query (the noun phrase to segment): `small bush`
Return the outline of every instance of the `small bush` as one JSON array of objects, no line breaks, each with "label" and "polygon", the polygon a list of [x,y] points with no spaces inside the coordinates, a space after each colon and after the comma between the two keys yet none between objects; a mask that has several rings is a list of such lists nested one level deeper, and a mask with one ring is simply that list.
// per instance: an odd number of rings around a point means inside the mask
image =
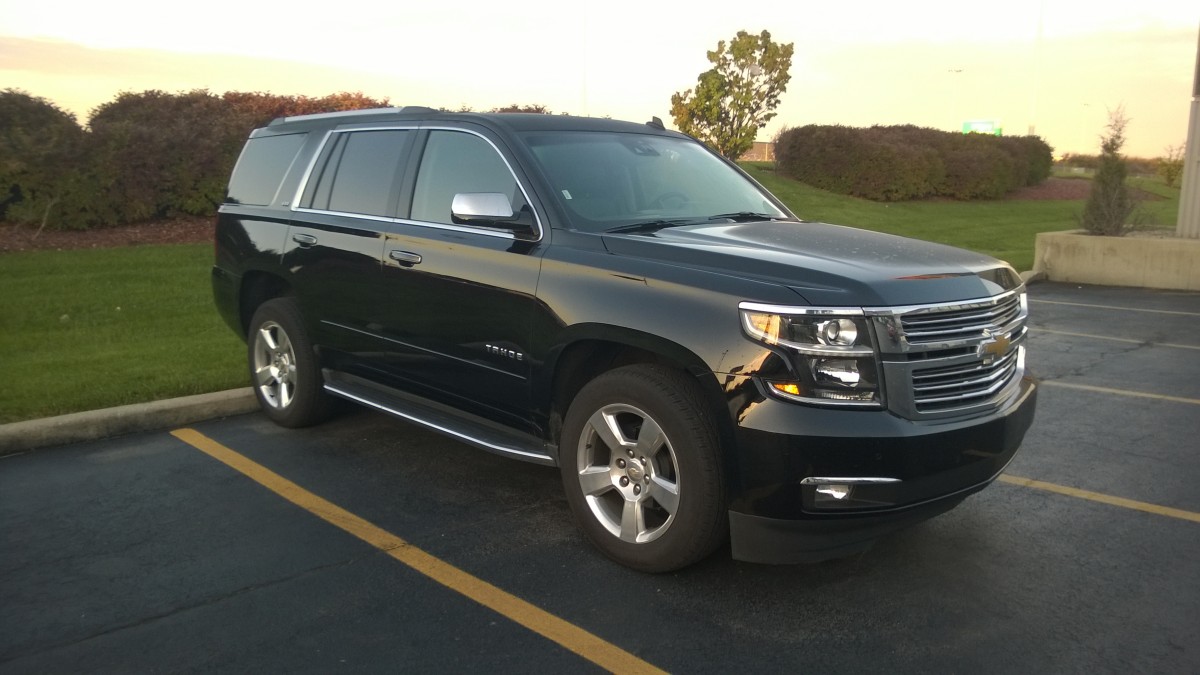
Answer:
[{"label": "small bush", "polygon": [[1177,184],[1181,177],[1184,169],[1185,145],[1181,144],[1167,147],[1165,156],[1158,158],[1157,174],[1163,179],[1165,184],[1169,187],[1173,187]]},{"label": "small bush", "polygon": [[1092,235],[1122,236],[1132,229],[1130,218],[1135,208],[1126,183],[1127,169],[1125,161],[1119,152],[1124,144],[1124,132],[1128,120],[1119,106],[1115,111],[1110,112],[1107,132],[1102,138],[1100,159],[1080,221],[1082,226]]}]

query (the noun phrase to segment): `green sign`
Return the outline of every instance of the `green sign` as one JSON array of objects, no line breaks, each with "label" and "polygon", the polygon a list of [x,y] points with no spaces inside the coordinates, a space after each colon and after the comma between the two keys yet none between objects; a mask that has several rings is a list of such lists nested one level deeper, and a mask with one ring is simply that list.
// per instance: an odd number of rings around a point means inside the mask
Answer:
[{"label": "green sign", "polygon": [[1000,120],[971,120],[963,123],[962,128],[962,133],[980,133],[998,136],[1002,136],[1002,126]]}]

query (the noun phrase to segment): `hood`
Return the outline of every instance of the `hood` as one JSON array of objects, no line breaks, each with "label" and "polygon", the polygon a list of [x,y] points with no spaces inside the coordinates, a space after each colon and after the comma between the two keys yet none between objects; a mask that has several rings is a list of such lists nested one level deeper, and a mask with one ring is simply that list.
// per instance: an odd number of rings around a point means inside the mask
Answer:
[{"label": "hood", "polygon": [[705,269],[788,286],[810,304],[829,306],[888,306],[925,304],[986,297],[1020,286],[1020,280],[1008,265],[987,256],[944,245],[824,223],[785,221],[761,221],[757,222],[704,224],[667,228],[650,233],[608,234],[602,236],[606,247],[612,254],[648,258],[671,264]]}]

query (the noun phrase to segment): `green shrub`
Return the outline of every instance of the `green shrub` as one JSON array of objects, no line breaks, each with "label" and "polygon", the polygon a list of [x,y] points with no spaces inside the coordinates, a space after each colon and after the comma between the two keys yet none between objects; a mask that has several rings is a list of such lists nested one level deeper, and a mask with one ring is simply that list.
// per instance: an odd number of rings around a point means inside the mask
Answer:
[{"label": "green shrub", "polygon": [[1020,185],[1015,178],[1015,163],[1009,154],[985,141],[986,137],[971,134],[963,136],[963,141],[946,150],[942,154],[946,167],[946,178],[938,188],[939,195],[955,199],[965,200],[998,198]]},{"label": "green shrub", "polygon": [[997,198],[1018,187],[1040,183],[1048,177],[1052,163],[1052,148],[1038,137],[998,137],[975,134],[959,134],[908,125],[862,128],[810,125],[780,132],[776,145],[777,166],[782,174],[830,191],[881,201],[918,199],[931,196],[942,196],[958,199],[986,199]]},{"label": "green shrub", "polygon": [[809,125],[780,133],[776,148],[777,165],[783,174],[829,191],[881,201],[896,201],[924,197],[932,193],[932,181],[942,174],[941,163],[934,152],[902,143],[895,143],[866,134],[862,130],[838,125]]},{"label": "green shrub", "polygon": [[75,228],[129,224],[182,215],[210,215],[223,199],[229,175],[248,133],[276,117],[386,106],[388,102],[360,94],[345,92],[317,98],[234,92],[216,96],[203,89],[173,94],[156,90],[123,93],[92,111],[87,132],[69,115],[48,102],[14,90],[0,91],[0,219],[16,222],[46,221],[50,227]]},{"label": "green shrub", "polygon": [[76,181],[76,159],[82,150],[84,133],[73,116],[46,100],[15,89],[0,90],[0,220],[27,223],[47,223],[71,196],[71,187]]},{"label": "green shrub", "polygon": [[1100,158],[1080,220],[1081,226],[1093,235],[1123,236],[1134,226],[1130,219],[1134,212],[1135,206],[1126,183],[1127,169],[1125,158],[1119,153],[1125,142],[1124,131],[1128,122],[1121,107],[1110,111],[1106,134],[1102,137]]}]

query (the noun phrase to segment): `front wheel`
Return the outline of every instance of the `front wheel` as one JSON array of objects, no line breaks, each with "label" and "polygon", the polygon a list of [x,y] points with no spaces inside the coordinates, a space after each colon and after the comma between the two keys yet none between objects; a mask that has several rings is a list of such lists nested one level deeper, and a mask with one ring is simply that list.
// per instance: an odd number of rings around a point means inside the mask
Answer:
[{"label": "front wheel", "polygon": [[563,428],[560,462],[564,487],[573,512],[586,536],[607,556],[631,568],[649,572],[666,572],[692,564],[711,553],[727,536],[724,472],[714,424],[695,381],[683,373],[652,365],[632,365],[605,373],[584,386],[570,406]]},{"label": "front wheel", "polygon": [[295,300],[289,297],[268,300],[256,310],[251,320],[247,342],[249,367],[254,391],[264,413],[276,423],[286,427],[300,427],[313,425],[327,418],[332,406],[332,399],[324,390],[319,366]]}]

